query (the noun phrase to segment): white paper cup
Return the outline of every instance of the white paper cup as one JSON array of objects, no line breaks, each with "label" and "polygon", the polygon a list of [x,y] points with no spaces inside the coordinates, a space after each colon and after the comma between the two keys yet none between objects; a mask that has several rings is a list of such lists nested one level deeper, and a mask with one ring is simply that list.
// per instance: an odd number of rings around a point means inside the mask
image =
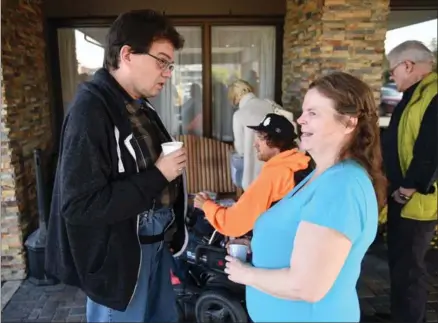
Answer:
[{"label": "white paper cup", "polygon": [[230,244],[229,247],[229,254],[233,257],[237,258],[242,261],[245,262],[247,261],[247,256],[249,248],[248,246],[241,244]]},{"label": "white paper cup", "polygon": [[183,142],[175,141],[173,141],[171,142],[162,143],[161,145],[163,153],[163,155],[167,155],[183,147]]}]

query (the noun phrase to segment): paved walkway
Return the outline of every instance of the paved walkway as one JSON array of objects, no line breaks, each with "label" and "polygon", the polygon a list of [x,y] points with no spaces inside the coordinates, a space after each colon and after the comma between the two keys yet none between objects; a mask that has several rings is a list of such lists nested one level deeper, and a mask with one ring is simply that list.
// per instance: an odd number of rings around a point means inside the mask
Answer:
[{"label": "paved walkway", "polygon": [[[66,286],[61,284],[52,286],[41,287],[33,285],[28,281],[24,281],[5,308],[2,314],[2,322],[86,322],[85,315],[85,295],[79,290],[70,286]],[[358,289],[363,317],[362,322],[379,322],[372,316],[376,312],[389,312],[389,295],[388,268],[383,256],[383,251],[378,248],[369,253],[364,260],[361,278],[358,284]],[[430,271],[430,283],[427,322],[438,322],[438,266],[433,268],[431,264]],[[436,250],[432,257],[438,258]]]}]

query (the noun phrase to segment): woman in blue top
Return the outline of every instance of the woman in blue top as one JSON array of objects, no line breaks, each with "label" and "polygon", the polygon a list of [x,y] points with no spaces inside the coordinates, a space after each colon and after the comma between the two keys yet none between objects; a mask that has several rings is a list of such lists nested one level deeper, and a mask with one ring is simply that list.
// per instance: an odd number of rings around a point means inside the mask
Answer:
[{"label": "woman in blue top", "polygon": [[301,125],[301,148],[309,152],[317,165],[315,170],[278,203],[259,217],[254,227],[251,245],[253,256],[251,266],[227,255],[226,271],[230,280],[247,285],[246,301],[250,318],[256,322],[360,322],[360,312],[356,286],[360,272],[362,259],[375,237],[378,223],[378,209],[383,205],[386,191],[386,180],[381,171],[382,158],[380,148],[378,117],[372,91],[366,84],[349,74],[337,72],[323,77],[311,84],[303,103],[303,113],[297,122]]}]

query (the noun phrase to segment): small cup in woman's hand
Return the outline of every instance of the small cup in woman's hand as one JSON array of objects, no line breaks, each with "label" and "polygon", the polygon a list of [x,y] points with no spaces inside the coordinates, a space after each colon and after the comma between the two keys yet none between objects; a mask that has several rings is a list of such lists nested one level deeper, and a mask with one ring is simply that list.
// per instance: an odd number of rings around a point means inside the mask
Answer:
[{"label": "small cup in woman's hand", "polygon": [[230,238],[226,244],[227,252],[230,253],[229,246],[232,244],[237,244],[244,245],[248,247],[248,254],[251,253],[251,248],[250,243],[251,245],[250,239],[246,238],[240,238],[234,239],[236,238]]},{"label": "small cup in woman's hand", "polygon": [[234,243],[234,241],[230,243],[227,248],[229,254],[233,257],[237,258],[242,261],[245,262],[247,261],[247,256],[250,252],[249,246],[244,244]]}]

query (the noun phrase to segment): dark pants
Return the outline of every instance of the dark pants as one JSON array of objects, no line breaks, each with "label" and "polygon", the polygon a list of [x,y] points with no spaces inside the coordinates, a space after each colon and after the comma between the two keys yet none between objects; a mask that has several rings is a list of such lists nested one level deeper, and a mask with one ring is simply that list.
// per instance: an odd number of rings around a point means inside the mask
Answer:
[{"label": "dark pants", "polygon": [[388,256],[391,284],[391,316],[393,322],[408,323],[418,323],[423,322],[426,312],[427,294],[427,271],[425,261],[425,256],[434,234],[434,231],[437,221],[420,221],[402,218],[401,211],[403,206],[390,199],[388,206],[388,221],[387,232]]}]

